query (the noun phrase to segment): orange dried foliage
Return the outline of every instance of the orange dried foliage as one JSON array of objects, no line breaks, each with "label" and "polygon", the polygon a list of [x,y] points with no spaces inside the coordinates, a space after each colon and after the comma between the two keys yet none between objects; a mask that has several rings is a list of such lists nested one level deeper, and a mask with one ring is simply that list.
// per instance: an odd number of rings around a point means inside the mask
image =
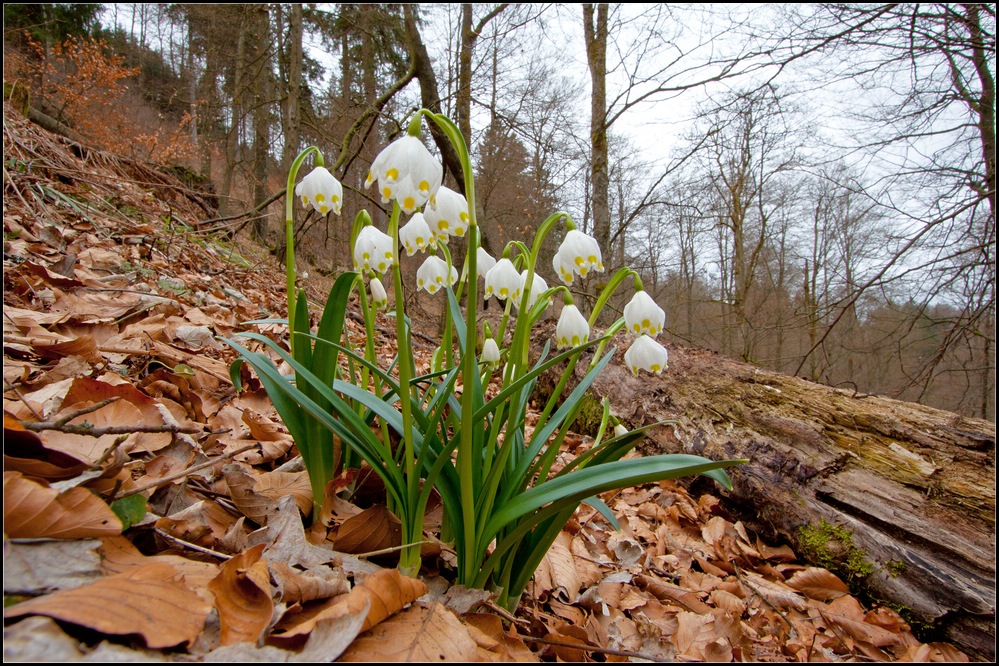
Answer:
[{"label": "orange dried foliage", "polygon": [[55,119],[68,125],[93,144],[116,153],[159,163],[171,163],[194,157],[195,151],[187,132],[194,117],[186,112],[173,127],[167,121],[152,129],[140,126],[135,113],[137,105],[127,100],[129,92],[128,80],[140,73],[140,67],[126,67],[123,56],[112,53],[104,41],[71,38],[53,47],[46,53],[41,44],[29,38],[28,43],[35,52],[35,59],[12,54],[10,64],[5,63],[5,76],[24,84],[30,89],[32,98],[47,102],[47,110],[54,110]]}]

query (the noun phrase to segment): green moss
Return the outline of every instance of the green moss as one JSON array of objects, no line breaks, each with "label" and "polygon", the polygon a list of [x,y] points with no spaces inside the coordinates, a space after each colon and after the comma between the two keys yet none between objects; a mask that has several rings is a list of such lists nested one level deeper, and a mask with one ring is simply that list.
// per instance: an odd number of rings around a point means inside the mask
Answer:
[{"label": "green moss", "polygon": [[845,527],[831,524],[823,519],[818,526],[810,525],[801,526],[798,531],[799,547],[808,560],[831,571],[844,578],[849,582],[865,578],[874,572],[874,565],[867,557],[865,552],[854,545],[852,541],[853,532]]},{"label": "green moss", "polygon": [[889,575],[893,578],[900,576],[906,571],[907,565],[904,561],[896,560],[892,560],[884,563],[884,568]]},{"label": "green moss", "polygon": [[603,416],[603,408],[600,402],[587,391],[582,397],[578,413],[572,426],[572,430],[581,434],[595,437],[598,432]]}]

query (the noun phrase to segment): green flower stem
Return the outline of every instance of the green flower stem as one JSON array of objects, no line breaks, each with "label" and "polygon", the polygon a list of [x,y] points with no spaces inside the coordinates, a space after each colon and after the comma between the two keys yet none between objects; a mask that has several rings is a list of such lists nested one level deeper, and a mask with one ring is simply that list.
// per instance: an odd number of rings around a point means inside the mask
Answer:
[{"label": "green flower stem", "polygon": [[461,361],[461,379],[464,387],[461,398],[462,420],[457,459],[460,497],[463,547],[458,549],[459,559],[464,554],[464,561],[458,559],[459,581],[463,583],[471,579],[478,567],[477,553],[481,544],[476,544],[475,517],[476,482],[475,465],[481,465],[481,451],[475,451],[473,431],[479,425],[472,423],[475,392],[473,388],[477,377],[476,346],[477,322],[477,249],[480,243],[476,217],[476,207],[473,172],[469,152],[463,136],[455,124],[445,116],[421,110],[442,129],[458,153],[462,165],[466,199],[469,214],[468,237],[465,263],[468,267],[465,346]]},{"label": "green flower stem", "polygon": [[418,502],[420,477],[415,466],[416,457],[412,429],[413,422],[411,381],[415,373],[414,369],[408,328],[406,324],[400,263],[399,218],[402,209],[395,200],[387,231],[393,242],[393,263],[391,268],[395,293],[397,352],[400,393],[400,411],[402,416],[403,464],[407,495],[403,500],[400,509],[402,525],[402,542],[404,547],[400,554],[399,570],[405,575],[417,576],[421,563],[419,542],[422,534],[423,514],[416,515],[415,509]]},{"label": "green flower stem", "polygon": [[[297,174],[303,162],[310,153],[315,153],[314,165],[318,167],[324,165],[322,154],[316,146],[309,146],[300,153],[293,162],[288,175],[285,201],[286,227],[286,283],[289,330],[295,320],[296,295],[295,284],[296,276],[294,246],[294,190],[297,178]],[[294,335],[291,335],[290,345],[294,348]]]}]

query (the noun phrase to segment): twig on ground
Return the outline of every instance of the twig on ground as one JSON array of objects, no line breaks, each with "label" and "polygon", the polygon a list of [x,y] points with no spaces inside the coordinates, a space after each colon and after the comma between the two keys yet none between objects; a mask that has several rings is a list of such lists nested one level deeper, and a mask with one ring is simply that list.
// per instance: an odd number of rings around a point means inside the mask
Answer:
[{"label": "twig on ground", "polygon": [[185,548],[208,555],[215,558],[227,561],[233,558],[231,555],[227,555],[183,540],[170,534],[159,528],[154,528],[154,532],[169,541],[176,543]]},{"label": "twig on ground", "polygon": [[120,495],[118,499],[126,497],[146,491],[155,489],[172,481],[189,475],[200,470],[214,465],[224,460],[234,457],[234,456],[258,447],[260,444],[251,444],[213,458],[207,461],[162,478],[150,484],[138,488],[132,489]]}]

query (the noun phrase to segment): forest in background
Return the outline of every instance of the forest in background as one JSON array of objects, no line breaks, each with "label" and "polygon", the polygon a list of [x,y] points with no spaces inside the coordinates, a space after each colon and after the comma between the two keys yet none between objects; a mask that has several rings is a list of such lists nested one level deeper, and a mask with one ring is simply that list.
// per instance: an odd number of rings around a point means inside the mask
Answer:
[{"label": "forest in background", "polygon": [[[349,267],[349,224],[362,206],[377,218],[383,206],[362,187],[372,159],[421,105],[454,118],[472,149],[483,243],[495,256],[510,238],[526,239],[553,210],[565,210],[601,242],[608,269],[629,263],[642,273],[646,288],[666,311],[668,335],[739,359],[865,394],[875,392],[995,421],[995,10],[993,5],[811,5],[779,7],[744,15],[713,7],[470,4],[462,5],[79,5],[4,5],[4,95],[31,106],[93,146],[178,169],[218,202],[218,218],[185,222],[248,229],[276,251],[286,169],[302,146],[317,145],[346,190],[343,217],[299,214],[298,250],[317,270],[338,272]],[[442,151],[451,186],[460,187],[456,158]],[[600,276],[576,287],[594,291]],[[653,114],[662,124],[642,128]]]}]

